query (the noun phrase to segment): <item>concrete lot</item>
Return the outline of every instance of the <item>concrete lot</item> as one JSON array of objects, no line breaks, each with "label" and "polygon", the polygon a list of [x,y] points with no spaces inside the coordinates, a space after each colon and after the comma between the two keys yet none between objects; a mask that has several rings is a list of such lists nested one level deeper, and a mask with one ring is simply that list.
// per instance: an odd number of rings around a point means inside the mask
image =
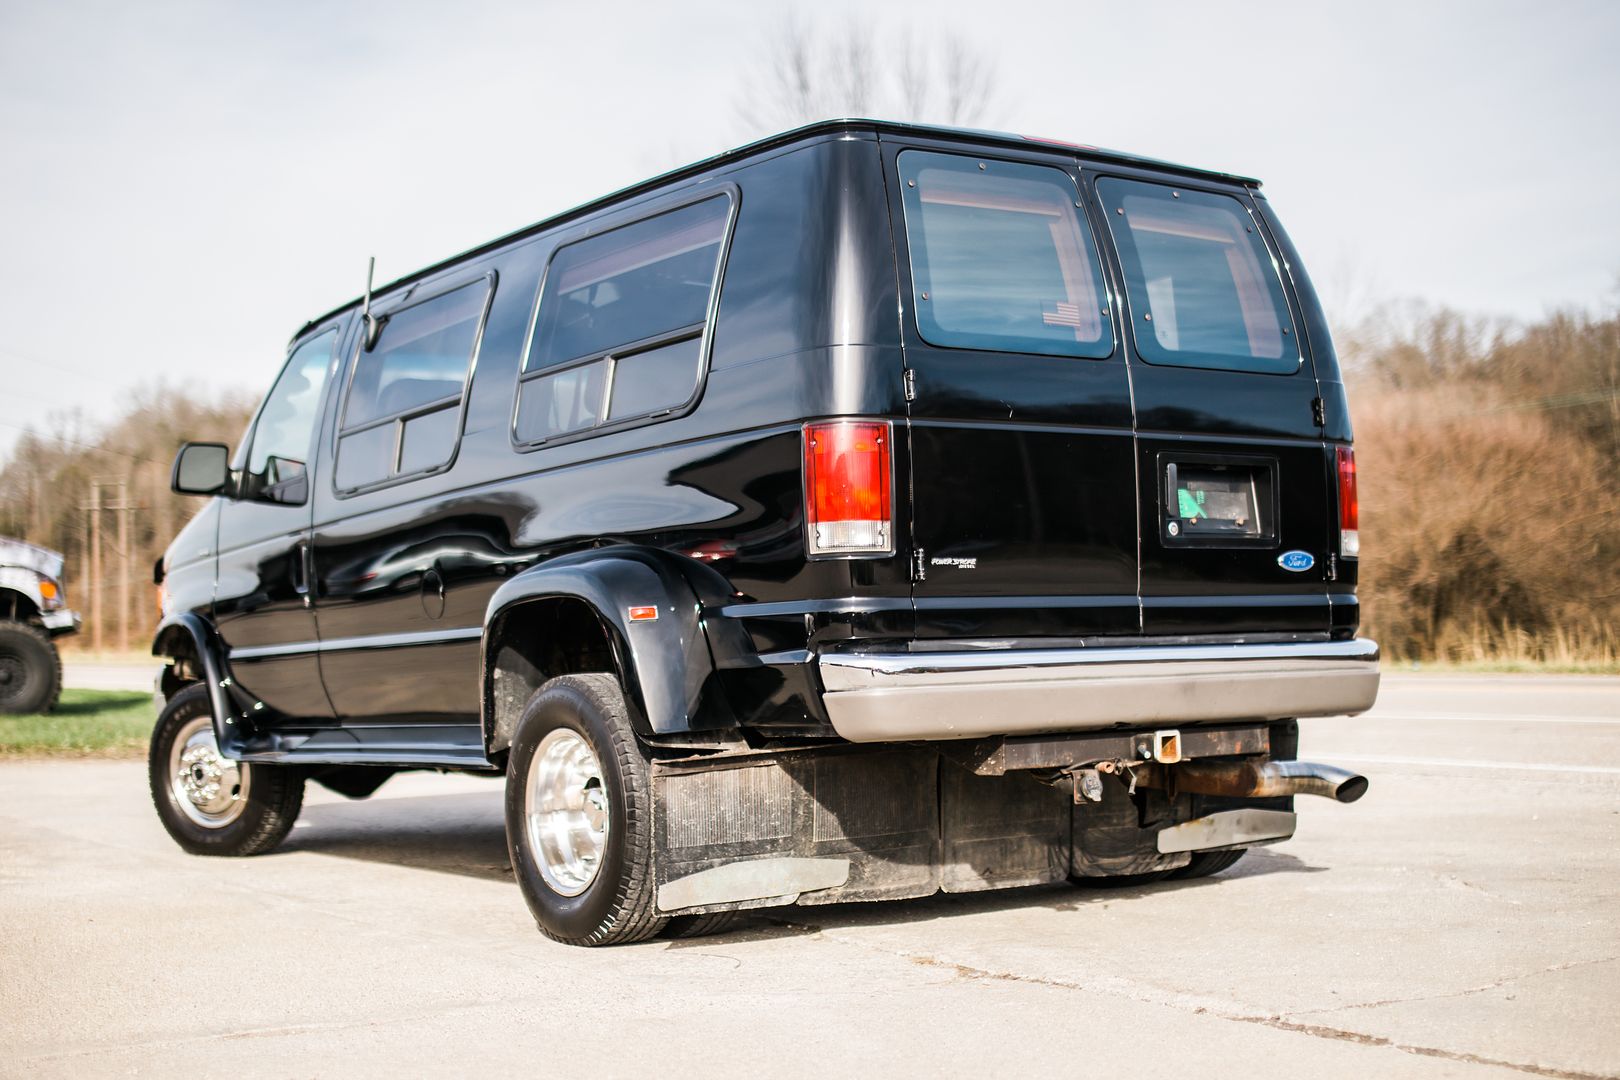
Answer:
[{"label": "concrete lot", "polygon": [[460,1073],[607,1076],[916,1074],[1237,1077],[1618,1076],[1620,1064],[1620,679],[1394,676],[1373,716],[1307,723],[1302,756],[1358,767],[1374,780],[1368,797],[1352,807],[1303,799],[1300,835],[1211,880],[1108,892],[1063,887],[879,905],[779,910],[722,937],[591,951],[558,947],[536,933],[506,867],[498,784],[460,777],[402,776],[360,804],[317,790],[283,851],[249,861],[188,858],[166,839],[149,804],[142,763],[42,762],[0,765],[0,1075],[394,1076]]}]

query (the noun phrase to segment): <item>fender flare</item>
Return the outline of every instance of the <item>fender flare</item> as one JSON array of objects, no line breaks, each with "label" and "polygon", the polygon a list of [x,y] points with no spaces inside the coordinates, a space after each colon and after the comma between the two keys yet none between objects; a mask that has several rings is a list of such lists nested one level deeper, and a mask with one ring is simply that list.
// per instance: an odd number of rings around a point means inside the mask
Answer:
[{"label": "fender flare", "polygon": [[35,571],[22,567],[0,566],[0,592],[9,591],[17,593],[33,605],[36,612],[43,612],[45,608],[44,599],[39,587],[40,575]]},{"label": "fender flare", "polygon": [[[507,580],[493,595],[486,610],[482,646],[481,724],[486,747],[492,746],[495,735],[495,662],[510,618],[528,604],[549,599],[581,600],[596,615],[608,637],[638,727],[644,735],[657,736],[730,725],[729,710],[721,710],[722,724],[700,717],[704,688],[715,668],[702,618],[703,602],[689,575],[693,569],[714,572],[663,550],[626,545],[589,549],[544,561]],[[630,608],[657,607],[655,619],[631,619]]]},{"label": "fender flare", "polygon": [[227,734],[233,717],[228,693],[229,669],[219,638],[209,623],[198,613],[187,611],[164,617],[154,636],[152,654],[159,657],[176,656],[175,642],[189,640],[195,652],[204,684],[208,690],[217,744],[225,756],[232,757],[231,748],[237,741]]}]

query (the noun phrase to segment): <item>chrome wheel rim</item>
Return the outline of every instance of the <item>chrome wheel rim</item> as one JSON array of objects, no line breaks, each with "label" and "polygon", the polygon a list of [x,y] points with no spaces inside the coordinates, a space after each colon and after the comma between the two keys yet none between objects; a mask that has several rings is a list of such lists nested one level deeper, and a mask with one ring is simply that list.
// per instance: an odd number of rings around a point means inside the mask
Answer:
[{"label": "chrome wheel rim", "polygon": [[187,722],[174,740],[170,755],[171,794],[180,811],[193,823],[208,829],[223,828],[236,820],[246,808],[251,774],[250,767],[224,758],[219,752],[210,717],[202,716]]},{"label": "chrome wheel rim", "polygon": [[526,819],[530,845],[545,883],[560,895],[572,897],[584,892],[597,877],[610,830],[610,806],[600,762],[586,740],[576,731],[559,727],[545,736],[530,762],[526,786]]}]

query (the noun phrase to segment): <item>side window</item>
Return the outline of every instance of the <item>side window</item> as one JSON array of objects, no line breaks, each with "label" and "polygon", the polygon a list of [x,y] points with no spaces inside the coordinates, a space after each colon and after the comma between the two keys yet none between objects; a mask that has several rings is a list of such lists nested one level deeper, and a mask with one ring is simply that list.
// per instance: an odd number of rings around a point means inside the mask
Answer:
[{"label": "side window", "polygon": [[1071,176],[1058,168],[909,150],[898,158],[919,335],[931,344],[950,347],[1094,358],[1109,357],[1114,345],[1103,316],[1106,301],[1094,238],[1077,205],[1080,195]]},{"label": "side window", "polygon": [[521,444],[533,444],[605,425],[645,418],[674,411],[692,399],[701,377],[702,339],[717,281],[731,204],[729,196],[720,195],[560,247],[548,267],[521,375],[513,437]]},{"label": "side window", "polygon": [[1236,198],[1153,183],[1104,178],[1096,184],[1121,256],[1137,352],[1149,363],[1284,374],[1296,371],[1301,361],[1277,267],[1243,204]]},{"label": "side window", "polygon": [[307,466],[338,332],[330,330],[297,346],[265,401],[254,427],[244,474],[241,479],[241,493],[244,498],[298,505],[308,500]]},{"label": "side window", "polygon": [[336,469],[336,487],[347,492],[403,476],[439,470],[452,460],[460,433],[463,400],[468,376],[491,289],[491,280],[485,278],[412,303],[384,316],[373,347],[360,349],[354,363],[341,416]]}]

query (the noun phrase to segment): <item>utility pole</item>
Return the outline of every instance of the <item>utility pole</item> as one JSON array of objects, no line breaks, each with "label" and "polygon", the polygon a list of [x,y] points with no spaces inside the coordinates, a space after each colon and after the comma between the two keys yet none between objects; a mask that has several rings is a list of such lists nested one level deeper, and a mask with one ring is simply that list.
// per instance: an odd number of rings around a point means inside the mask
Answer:
[{"label": "utility pole", "polygon": [[99,480],[91,479],[91,498],[89,506],[90,526],[90,580],[92,633],[93,649],[98,654],[102,651],[103,643],[101,590],[103,586],[101,532],[101,488]]},{"label": "utility pole", "polygon": [[[138,507],[129,500],[128,478],[91,477],[90,482],[90,500],[80,507],[88,512],[88,564],[86,588],[89,594],[92,647],[98,654],[103,650],[106,618],[104,598],[108,583],[107,566],[103,543],[102,511],[118,514],[118,534],[114,552],[118,557],[117,585],[118,647],[120,651],[129,651],[131,616],[131,564],[134,554],[132,535],[132,514]],[[103,501],[103,488],[117,487],[116,501]]]},{"label": "utility pole", "polygon": [[128,501],[127,480],[119,479],[119,500],[117,506],[119,513],[119,534],[120,562],[119,587],[119,649],[121,653],[128,653],[130,641],[129,635],[131,610],[130,601],[130,590],[131,584],[130,565],[132,556],[130,536],[130,516],[134,508]]}]

